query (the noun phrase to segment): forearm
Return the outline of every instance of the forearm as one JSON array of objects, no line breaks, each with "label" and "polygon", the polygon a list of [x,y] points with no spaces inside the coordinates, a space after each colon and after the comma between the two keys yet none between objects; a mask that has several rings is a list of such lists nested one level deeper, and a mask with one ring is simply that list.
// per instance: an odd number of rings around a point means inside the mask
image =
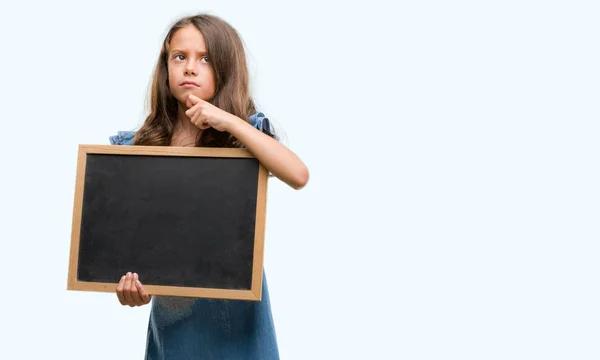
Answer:
[{"label": "forearm", "polygon": [[309,175],[308,169],[295,153],[274,139],[256,129],[251,125],[235,116],[230,122],[227,131],[241,142],[272,174],[293,188],[298,190],[304,187],[308,181]]}]

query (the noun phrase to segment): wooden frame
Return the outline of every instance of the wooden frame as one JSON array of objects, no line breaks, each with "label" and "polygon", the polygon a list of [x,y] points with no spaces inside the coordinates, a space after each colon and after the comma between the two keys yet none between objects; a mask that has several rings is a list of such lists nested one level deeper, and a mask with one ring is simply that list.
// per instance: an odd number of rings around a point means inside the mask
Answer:
[{"label": "wooden frame", "polygon": [[[113,283],[85,282],[77,279],[77,273],[79,257],[81,222],[86,165],[88,154],[171,156],[251,158],[255,157],[247,149],[231,148],[218,148],[142,146],[91,145],[79,145],[72,225],[71,241],[68,274],[67,290],[95,291],[100,292],[115,292],[118,280]],[[157,295],[193,297],[261,301],[262,287],[266,200],[268,173],[267,169],[259,163],[255,229],[254,238],[254,249],[251,286],[251,290],[239,290],[152,285],[143,285],[150,295]]]}]

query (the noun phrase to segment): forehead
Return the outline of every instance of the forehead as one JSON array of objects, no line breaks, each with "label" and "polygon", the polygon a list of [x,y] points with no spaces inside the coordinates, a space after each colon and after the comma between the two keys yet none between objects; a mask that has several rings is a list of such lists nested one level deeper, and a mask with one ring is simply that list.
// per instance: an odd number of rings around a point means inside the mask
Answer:
[{"label": "forehead", "polygon": [[170,41],[169,46],[170,51],[174,49],[202,52],[206,52],[206,46],[203,35],[195,26],[191,25],[187,25],[187,26],[176,31],[173,35]]}]

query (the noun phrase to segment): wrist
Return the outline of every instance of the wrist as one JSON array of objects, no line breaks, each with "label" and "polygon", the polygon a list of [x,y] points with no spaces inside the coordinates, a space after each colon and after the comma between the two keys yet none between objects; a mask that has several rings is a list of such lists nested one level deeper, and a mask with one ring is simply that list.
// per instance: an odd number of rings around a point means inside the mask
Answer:
[{"label": "wrist", "polygon": [[228,120],[226,123],[226,128],[225,130],[231,134],[231,135],[236,136],[240,129],[244,124],[245,122],[240,118],[232,114],[231,113]]}]

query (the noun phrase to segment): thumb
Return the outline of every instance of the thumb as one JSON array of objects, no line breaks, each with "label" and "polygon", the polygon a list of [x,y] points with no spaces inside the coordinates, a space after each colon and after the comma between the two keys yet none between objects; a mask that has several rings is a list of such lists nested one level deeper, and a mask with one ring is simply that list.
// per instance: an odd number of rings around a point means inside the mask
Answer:
[{"label": "thumb", "polygon": [[144,303],[145,304],[149,303],[152,297],[152,296],[148,294],[148,293],[144,288],[140,281],[136,279],[135,284],[138,290],[138,292],[141,298]]}]

